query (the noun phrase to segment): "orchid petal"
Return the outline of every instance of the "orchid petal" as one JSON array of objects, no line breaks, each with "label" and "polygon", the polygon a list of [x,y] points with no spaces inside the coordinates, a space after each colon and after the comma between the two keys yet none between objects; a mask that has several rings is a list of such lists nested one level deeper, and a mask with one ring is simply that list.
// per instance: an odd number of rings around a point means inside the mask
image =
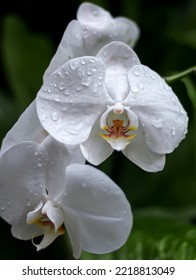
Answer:
[{"label": "orchid petal", "polygon": [[107,28],[110,23],[111,23],[112,17],[109,12],[98,6],[94,4],[90,3],[84,3],[80,5],[80,6],[77,13],[77,18],[80,24],[84,26],[95,27],[93,28],[103,29]]},{"label": "orchid petal", "polygon": [[69,237],[70,238],[73,252],[73,255],[75,259],[79,259],[80,256],[83,248],[82,247],[82,243],[83,236],[81,230],[82,232],[82,224],[80,220],[80,217],[78,217],[77,213],[71,209],[70,209],[65,206],[64,207],[64,219],[65,217],[64,224],[66,229]]},{"label": "orchid petal", "polygon": [[[115,20],[115,31],[113,34],[113,40],[110,41],[118,41],[126,43],[128,45],[133,48],[135,45],[140,35],[140,31],[138,25],[132,20],[122,17],[116,17]],[[112,37],[111,34],[110,37]]]},{"label": "orchid petal", "polygon": [[24,142],[14,146],[4,153],[3,154],[0,159],[0,201],[1,217],[9,223],[11,224],[15,224],[26,217],[27,213],[39,203],[43,199],[45,199],[46,193],[44,186],[45,186],[45,178],[43,176],[46,172],[44,163],[46,159],[46,151],[42,146],[37,144],[33,142]]},{"label": "orchid petal", "polygon": [[85,50],[87,54],[95,55],[103,46],[113,41],[121,41],[129,44],[134,45],[139,36],[139,29],[137,25],[132,21],[125,18],[113,18],[110,13],[102,8],[95,5],[91,3],[84,3],[80,5],[78,10],[77,17],[78,21],[82,28],[85,47]]},{"label": "orchid petal", "polygon": [[48,200],[44,206],[43,206],[42,210],[42,214],[46,215],[48,219],[52,222],[54,226],[55,232],[57,232],[59,228],[60,228],[64,221],[64,218],[63,213],[60,207],[56,206],[54,206],[52,201]]},{"label": "orchid petal", "polygon": [[81,58],[73,59],[65,64],[52,74],[38,93],[37,102],[37,108],[39,119],[46,130],[57,140],[63,143],[73,145],[83,142],[88,138],[90,131],[95,121],[103,110],[108,101],[108,96],[103,84],[104,82],[105,68],[102,62],[95,58],[91,57],[83,57]]},{"label": "orchid petal", "polygon": [[140,125],[136,131],[136,136],[128,146],[122,151],[125,156],[134,163],[141,168],[146,171],[151,172],[156,172],[162,170],[165,164],[165,157],[164,155],[155,153],[149,149],[148,145],[146,143],[145,135],[144,130]]},{"label": "orchid petal", "polygon": [[42,142],[42,146],[46,149],[47,153],[47,161],[46,190],[47,188],[49,198],[55,199],[60,196],[60,194],[64,191],[65,185],[65,169],[69,164],[74,163],[80,163],[84,164],[85,163],[85,159],[81,151],[79,146],[73,146],[75,145],[69,146],[56,141],[53,137],[49,136]]},{"label": "orchid petal", "polygon": [[[66,176],[67,182],[65,194],[62,196],[61,205],[67,215],[71,215],[71,210],[78,219],[73,226],[77,225],[76,230],[75,228],[76,241],[78,245],[82,250],[94,253],[107,253],[116,250],[126,242],[132,226],[132,216],[130,206],[123,192],[110,178],[100,171],[91,166],[76,164],[71,164],[66,170]],[[79,227],[78,236],[76,233],[77,227]],[[66,227],[70,227],[68,223],[66,226],[66,220],[65,222]],[[72,235],[72,242],[75,242]],[[70,208],[70,211],[65,210]]]},{"label": "orchid petal", "polygon": [[95,123],[92,129],[88,139],[83,143],[80,145],[81,149],[82,152],[87,161],[94,165],[98,165],[108,158],[111,154],[112,154],[113,150],[109,144],[100,136],[101,131],[100,126],[100,119],[98,119]]},{"label": "orchid petal", "polygon": [[55,232],[50,226],[46,226],[48,227],[45,227],[44,234],[42,241],[38,244],[33,243],[35,246],[38,252],[39,250],[40,252],[40,250],[45,248],[49,246],[56,238],[64,233],[64,231],[57,231]]},{"label": "orchid petal", "polygon": [[46,81],[50,75],[62,65],[69,60],[84,55],[83,45],[83,41],[81,28],[79,24],[76,20],[72,20],[69,24],[66,29],[63,36],[58,48],[54,56],[51,61],[49,66],[45,72],[43,77],[44,81]]},{"label": "orchid petal", "polygon": [[4,139],[2,143],[0,154],[0,156],[7,150],[16,144],[23,141],[34,141],[40,144],[47,135],[47,133],[42,126],[39,120],[37,115],[35,102],[34,100],[26,110],[25,110],[16,123],[7,134]]},{"label": "orchid petal", "polygon": [[42,201],[40,201],[40,202],[35,209],[29,212],[28,212],[26,220],[27,224],[33,224],[37,222],[41,219],[43,215],[42,214],[42,209],[43,205],[44,205]]},{"label": "orchid petal", "polygon": [[130,93],[126,100],[122,103],[125,105],[129,104],[131,109],[137,114],[138,118],[144,129],[146,142],[149,148],[154,152],[160,154],[171,153],[185,136],[187,129],[188,118],[186,113],[175,94],[174,94],[172,90],[159,75],[147,67],[142,65],[134,66],[128,73],[128,77],[130,85]]},{"label": "orchid petal", "polygon": [[11,228],[11,232],[14,237],[21,240],[31,240],[33,236],[34,239],[35,238],[39,236],[43,235],[43,229],[40,228],[36,225],[38,224],[27,224],[25,218],[25,216],[23,220],[22,218],[17,224],[13,224]]},{"label": "orchid petal", "polygon": [[127,73],[129,69],[135,65],[140,64],[139,59],[135,53],[130,47],[125,44],[121,42],[112,42],[101,49],[97,55],[97,59],[98,58],[105,64],[106,70],[106,87],[108,92],[112,99],[119,102],[124,100],[127,96],[129,92],[129,84],[127,78]]}]

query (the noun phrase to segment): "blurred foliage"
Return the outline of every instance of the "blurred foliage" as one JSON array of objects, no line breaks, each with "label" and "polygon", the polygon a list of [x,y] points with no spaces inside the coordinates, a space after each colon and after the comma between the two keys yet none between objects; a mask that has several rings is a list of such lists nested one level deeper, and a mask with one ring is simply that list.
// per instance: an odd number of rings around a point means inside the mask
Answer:
[{"label": "blurred foliage", "polygon": [[[162,172],[154,173],[146,173],[133,164],[120,153],[115,153],[107,160],[98,167],[107,173],[118,184],[122,187],[132,206],[134,217],[133,229],[128,241],[121,249],[113,253],[99,256],[91,254],[83,253],[82,258],[95,259],[196,259],[196,177],[196,107],[195,102],[196,90],[196,76],[193,72],[189,77],[171,84],[189,115],[189,129],[187,137],[173,153],[167,156],[166,165]],[[0,92],[0,139],[2,139],[26,107],[35,97],[42,83],[42,76],[59,43],[68,22],[76,17],[76,12],[80,3],[85,2],[74,0],[62,10],[65,1],[59,2],[57,6],[48,4],[47,11],[42,9],[36,1],[18,1],[12,5],[8,2],[0,18],[1,39]],[[88,1],[102,6],[110,11],[115,16],[124,16],[135,20],[141,29],[141,36],[136,46],[135,50],[143,64],[147,65],[164,77],[179,72],[196,65],[195,57],[196,47],[196,2],[192,0],[166,1],[123,0],[119,1],[105,0]],[[30,241],[26,242],[14,239],[10,233],[10,226],[1,220],[0,259],[67,259],[71,258],[69,247],[67,248],[64,240],[60,238],[42,252],[36,253]],[[23,4],[23,13],[20,8],[20,4]]]}]

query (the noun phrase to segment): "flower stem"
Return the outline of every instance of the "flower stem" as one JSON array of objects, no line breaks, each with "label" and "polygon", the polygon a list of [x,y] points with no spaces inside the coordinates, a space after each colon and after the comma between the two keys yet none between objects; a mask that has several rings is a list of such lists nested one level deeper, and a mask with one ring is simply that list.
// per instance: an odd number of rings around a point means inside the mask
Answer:
[{"label": "flower stem", "polygon": [[194,66],[184,71],[171,76],[167,77],[164,78],[166,82],[170,84],[171,83],[176,82],[174,81],[180,80],[185,77],[194,72],[196,72],[196,66]]}]

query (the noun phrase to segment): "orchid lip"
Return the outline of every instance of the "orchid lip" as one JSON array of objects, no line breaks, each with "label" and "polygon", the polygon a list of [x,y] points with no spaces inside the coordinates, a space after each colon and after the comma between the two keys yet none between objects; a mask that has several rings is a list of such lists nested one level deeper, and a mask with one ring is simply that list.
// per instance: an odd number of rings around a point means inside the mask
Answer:
[{"label": "orchid lip", "polygon": [[[108,120],[106,120],[106,124],[102,129],[106,131],[109,134],[106,134],[100,133],[100,136],[105,140],[111,144],[111,146],[117,150],[120,150],[125,148],[131,141],[136,135],[137,134],[131,134],[127,135],[128,132],[132,131],[137,129],[137,128],[130,125],[130,121],[128,119],[127,124],[123,125],[124,124],[124,120],[118,119],[114,119],[116,120],[112,120],[113,124],[114,125],[109,125]],[[122,143],[120,146],[120,148],[117,148],[116,144],[114,144],[115,141],[119,141],[120,139],[120,142],[124,143],[122,147]]]}]

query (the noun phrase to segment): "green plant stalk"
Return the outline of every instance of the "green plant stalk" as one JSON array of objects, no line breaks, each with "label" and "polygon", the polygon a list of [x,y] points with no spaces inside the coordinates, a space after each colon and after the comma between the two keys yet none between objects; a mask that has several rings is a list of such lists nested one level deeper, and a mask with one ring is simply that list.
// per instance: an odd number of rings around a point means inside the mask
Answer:
[{"label": "green plant stalk", "polygon": [[194,66],[184,71],[171,76],[167,77],[164,78],[167,83],[169,83],[169,84],[182,79],[194,72],[196,72],[196,66]]}]

